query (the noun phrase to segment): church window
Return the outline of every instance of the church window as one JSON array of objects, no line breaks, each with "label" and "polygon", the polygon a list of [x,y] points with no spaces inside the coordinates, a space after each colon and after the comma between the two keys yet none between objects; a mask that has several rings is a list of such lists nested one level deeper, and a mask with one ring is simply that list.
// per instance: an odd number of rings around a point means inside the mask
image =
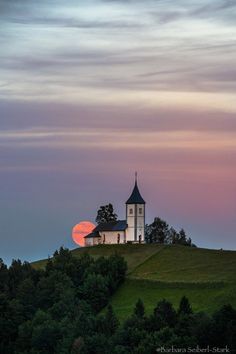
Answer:
[{"label": "church window", "polygon": [[139,214],[142,214],[142,208],[139,208]]},{"label": "church window", "polygon": [[133,214],[133,209],[131,207],[130,212],[130,214]]},{"label": "church window", "polygon": [[106,239],[106,237],[104,233],[103,238],[103,242],[105,245]]}]

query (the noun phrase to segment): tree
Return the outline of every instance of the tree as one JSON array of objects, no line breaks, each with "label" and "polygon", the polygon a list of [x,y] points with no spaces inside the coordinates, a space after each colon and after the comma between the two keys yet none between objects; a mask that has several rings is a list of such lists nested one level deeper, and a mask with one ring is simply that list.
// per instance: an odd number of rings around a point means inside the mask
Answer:
[{"label": "tree", "polygon": [[188,314],[188,315],[193,313],[191,306],[187,297],[183,296],[180,301],[179,309],[178,310],[178,314]]},{"label": "tree", "polygon": [[97,213],[96,221],[98,224],[110,222],[118,220],[117,219],[117,214],[114,212],[113,205],[110,203],[104,206],[100,206],[100,207]]},{"label": "tree", "polygon": [[36,291],[36,295],[37,307],[45,310],[51,307],[56,303],[62,299],[64,295],[68,293],[68,289],[69,290],[73,289],[73,284],[70,278],[66,274],[61,271],[52,271],[48,277],[42,276],[37,285]]},{"label": "tree", "polygon": [[186,246],[196,247],[197,246],[192,243],[191,237],[187,237],[186,233],[184,229],[181,229],[178,233],[173,227],[169,227],[168,223],[159,217],[155,217],[153,223],[149,224],[151,225],[146,224],[145,227],[145,239],[147,243],[173,244],[178,244]]},{"label": "tree", "polygon": [[169,240],[171,244],[176,244],[178,243],[179,235],[177,231],[172,227],[171,227],[169,231]]},{"label": "tree", "polygon": [[119,325],[119,322],[115,314],[111,305],[109,304],[107,307],[107,309],[105,315],[100,315],[97,320],[97,332],[105,334],[108,337],[110,337],[115,334],[117,329]]},{"label": "tree", "polygon": [[188,246],[194,246],[196,245],[192,245],[192,241],[190,237],[188,238],[184,229],[182,228],[178,234],[177,232],[174,236],[173,234],[172,241],[172,243],[177,244]]},{"label": "tree", "polygon": [[146,232],[148,235],[150,244],[151,243],[159,243],[161,244],[166,243],[168,242],[169,230],[169,226],[165,221],[158,217],[156,217],[151,225],[148,226],[150,227],[146,227]]},{"label": "tree", "polygon": [[8,271],[7,267],[4,263],[2,259],[0,257],[0,291],[2,291],[6,289],[8,282]]},{"label": "tree", "polygon": [[19,284],[16,297],[19,301],[24,307],[24,315],[26,318],[30,318],[34,313],[35,309],[36,301],[35,293],[36,289],[32,279],[28,278],[26,278]]},{"label": "tree", "polygon": [[186,245],[187,243],[187,236],[185,230],[182,228],[179,233],[179,241],[180,241],[179,243],[183,245]]},{"label": "tree", "polygon": [[41,353],[55,353],[55,349],[58,342],[61,337],[60,327],[59,323],[55,321],[46,313],[40,310],[38,310],[33,319],[32,324],[33,328],[32,329],[32,337],[31,341],[33,349],[37,350],[37,352]]},{"label": "tree", "polygon": [[212,317],[213,321],[212,330],[211,332],[212,338],[213,343],[212,344],[219,347],[223,347],[232,343],[233,335],[235,338],[236,322],[236,310],[230,305],[224,305],[224,306],[214,313]]},{"label": "tree", "polygon": [[145,241],[148,243],[152,243],[152,229],[151,225],[146,224],[145,227],[144,231],[145,235]]},{"label": "tree", "polygon": [[157,322],[158,327],[160,328],[169,327],[173,327],[176,323],[176,317],[177,319],[176,313],[171,303],[164,299],[163,300],[159,302],[154,310],[154,317]]},{"label": "tree", "polygon": [[107,304],[109,293],[106,278],[99,274],[98,275],[93,273],[94,274],[89,274],[85,280],[83,285],[80,290],[81,294],[85,301],[86,301],[90,304],[94,311],[94,312],[98,312],[100,310]]},{"label": "tree", "polygon": [[119,322],[115,314],[111,305],[109,304],[107,308],[106,314],[105,316],[105,320],[106,322],[109,327],[107,334],[109,335],[113,335],[116,331],[119,325]]},{"label": "tree", "polygon": [[[91,354],[108,354],[112,353],[112,349],[109,344],[109,341],[105,334],[99,333],[100,334],[96,333],[90,336],[87,336],[84,346],[84,351],[83,349],[82,353]],[[78,353],[79,352],[75,353],[78,354]]]},{"label": "tree", "polygon": [[137,317],[142,318],[144,317],[145,311],[144,305],[141,299],[138,299],[137,303],[136,304],[134,309],[134,313]]}]

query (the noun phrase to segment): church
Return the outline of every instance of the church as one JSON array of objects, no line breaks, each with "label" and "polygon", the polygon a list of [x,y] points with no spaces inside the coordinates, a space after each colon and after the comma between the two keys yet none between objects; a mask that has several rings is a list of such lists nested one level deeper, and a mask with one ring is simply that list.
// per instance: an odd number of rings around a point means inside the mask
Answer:
[{"label": "church", "polygon": [[93,246],[99,244],[115,244],[131,242],[132,243],[143,243],[145,240],[144,230],[145,226],[145,202],[141,195],[138,187],[137,178],[137,173],[135,179],[135,184],[132,192],[130,196],[126,202],[126,220],[119,220],[106,223],[102,223],[96,226],[93,231],[84,238],[85,242],[85,246]]}]

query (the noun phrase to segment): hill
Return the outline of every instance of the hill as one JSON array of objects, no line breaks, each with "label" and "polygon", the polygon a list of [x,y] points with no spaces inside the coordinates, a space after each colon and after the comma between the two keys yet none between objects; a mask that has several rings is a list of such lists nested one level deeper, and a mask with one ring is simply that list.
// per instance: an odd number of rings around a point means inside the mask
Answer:
[{"label": "hill", "polygon": [[[193,248],[176,245],[137,244],[133,245],[121,245],[101,245],[89,248],[81,248],[72,251],[73,255],[78,257],[85,252],[87,252],[94,257],[107,256],[117,253],[123,256],[127,262],[128,266],[128,272],[126,280],[113,297],[111,302],[117,314],[121,320],[131,313],[135,302],[140,298],[144,301],[147,312],[150,312],[159,300],[165,298],[173,303],[177,308],[180,298],[184,295],[188,297],[195,311],[205,311],[211,313],[221,305],[229,303],[236,307],[236,251],[231,251],[213,250],[197,248]],[[45,261],[40,261],[33,264],[36,268],[44,266]]]}]

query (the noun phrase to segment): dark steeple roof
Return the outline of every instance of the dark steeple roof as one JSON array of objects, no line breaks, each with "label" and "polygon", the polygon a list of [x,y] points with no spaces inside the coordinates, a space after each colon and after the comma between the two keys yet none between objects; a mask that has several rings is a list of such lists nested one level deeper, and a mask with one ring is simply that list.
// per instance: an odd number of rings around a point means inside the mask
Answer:
[{"label": "dark steeple roof", "polygon": [[127,201],[126,204],[145,204],[145,202],[140,193],[138,188],[137,181],[137,174],[136,172],[135,179],[135,185],[134,187],[131,195]]}]

